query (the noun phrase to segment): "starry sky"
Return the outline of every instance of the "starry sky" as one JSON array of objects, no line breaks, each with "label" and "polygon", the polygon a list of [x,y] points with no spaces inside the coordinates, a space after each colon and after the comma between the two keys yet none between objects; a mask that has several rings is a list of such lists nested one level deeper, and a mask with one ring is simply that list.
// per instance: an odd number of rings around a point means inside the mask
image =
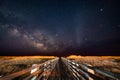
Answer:
[{"label": "starry sky", "polygon": [[119,0],[0,0],[0,55],[54,55],[61,56],[74,54],[81,55],[119,55],[120,51],[120,4]]}]

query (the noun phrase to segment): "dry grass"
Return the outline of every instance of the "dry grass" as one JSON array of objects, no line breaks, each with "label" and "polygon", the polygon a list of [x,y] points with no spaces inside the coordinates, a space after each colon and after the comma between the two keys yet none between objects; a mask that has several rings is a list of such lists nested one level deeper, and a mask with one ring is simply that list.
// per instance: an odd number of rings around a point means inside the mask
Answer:
[{"label": "dry grass", "polygon": [[116,57],[117,56],[108,56],[104,57],[104,56],[99,57],[95,56],[85,56],[87,57],[82,57],[78,59],[75,59],[76,61],[84,64],[85,63],[92,65],[94,67],[102,69],[115,73],[120,74],[120,56]]},{"label": "dry grass", "polygon": [[[18,56],[20,57],[12,56],[13,57],[7,56],[3,56],[5,57],[0,56],[0,75],[7,75],[21,70],[26,68],[31,67],[32,64],[39,64],[47,60],[49,60],[45,57],[43,57],[39,56],[41,57],[37,56]],[[54,58],[52,57],[50,58],[49,59],[50,59]]]}]

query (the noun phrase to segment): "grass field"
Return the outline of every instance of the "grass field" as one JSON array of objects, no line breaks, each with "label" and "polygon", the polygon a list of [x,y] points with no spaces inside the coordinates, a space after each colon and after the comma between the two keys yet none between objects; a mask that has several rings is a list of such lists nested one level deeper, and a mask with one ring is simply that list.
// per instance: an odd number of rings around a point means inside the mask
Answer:
[{"label": "grass field", "polygon": [[78,62],[85,64],[89,64],[96,68],[98,68],[112,72],[120,75],[120,56],[84,56],[86,57],[80,56],[78,58],[78,55],[75,59],[75,55],[73,58],[72,56],[68,58],[73,59]]},{"label": "grass field", "polygon": [[49,57],[45,56],[47,57],[43,56],[0,56],[0,76],[5,75],[3,76],[10,74],[24,69],[32,66],[32,64],[39,64],[43,62],[44,62],[49,59],[53,59],[54,57],[53,56]]}]

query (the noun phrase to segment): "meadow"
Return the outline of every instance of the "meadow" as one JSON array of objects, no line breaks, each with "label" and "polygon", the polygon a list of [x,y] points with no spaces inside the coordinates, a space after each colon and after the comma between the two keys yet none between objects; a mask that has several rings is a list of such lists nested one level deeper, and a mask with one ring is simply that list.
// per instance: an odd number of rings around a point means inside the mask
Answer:
[{"label": "meadow", "polygon": [[3,76],[8,75],[10,74],[24,69],[27,68],[31,67],[33,64],[39,64],[46,61],[50,59],[53,59],[55,57],[51,57],[37,56],[0,56],[0,76],[1,76],[5,75]]}]

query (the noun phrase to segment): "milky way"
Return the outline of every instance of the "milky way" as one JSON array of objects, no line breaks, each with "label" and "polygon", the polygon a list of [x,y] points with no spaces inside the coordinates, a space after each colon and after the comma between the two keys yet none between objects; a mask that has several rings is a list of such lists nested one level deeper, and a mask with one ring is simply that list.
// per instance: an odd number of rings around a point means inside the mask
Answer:
[{"label": "milky way", "polygon": [[68,55],[72,54],[87,55],[104,55],[104,54],[108,55],[119,54],[120,50],[119,48],[120,44],[119,42],[120,38],[119,33],[120,35],[120,18],[119,1],[115,0],[106,1],[104,0],[96,1],[98,0],[64,0],[42,0],[38,1],[30,0],[3,0],[5,1],[0,1],[0,47],[1,55],[24,55],[22,54],[29,55]]}]

